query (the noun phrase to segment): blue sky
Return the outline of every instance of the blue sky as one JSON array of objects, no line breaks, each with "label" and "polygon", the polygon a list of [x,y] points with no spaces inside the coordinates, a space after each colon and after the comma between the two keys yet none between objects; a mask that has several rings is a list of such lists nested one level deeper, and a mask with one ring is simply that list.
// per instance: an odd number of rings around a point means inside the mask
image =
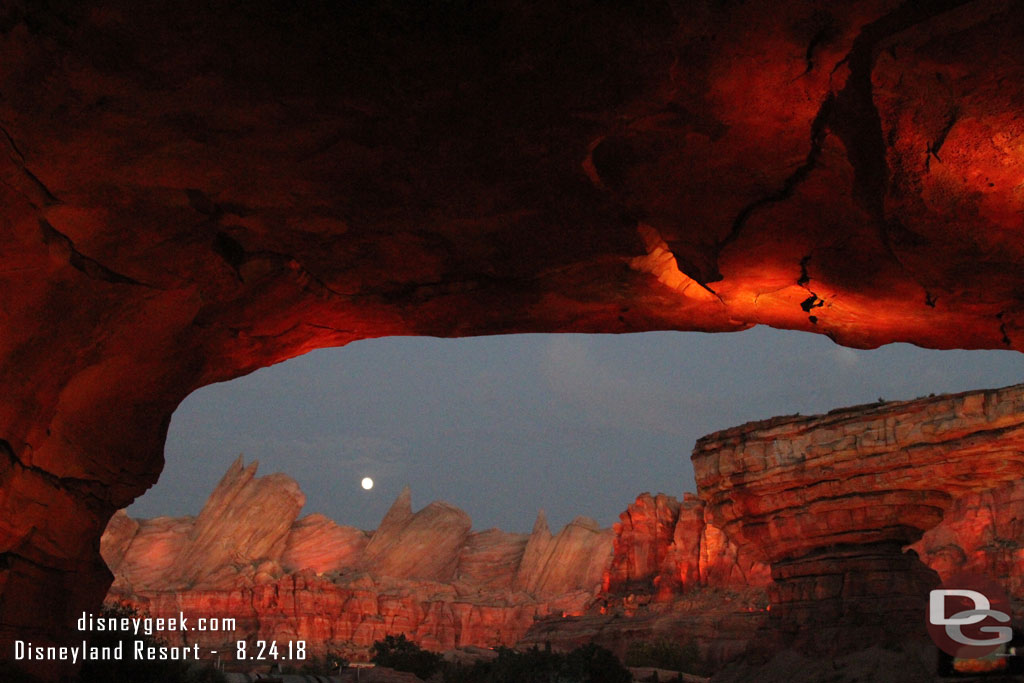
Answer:
[{"label": "blue sky", "polygon": [[[845,405],[1007,385],[1024,381],[1024,355],[1009,351],[933,351],[899,343],[868,352],[837,346],[823,336],[760,327],[734,334],[665,332],[624,335],[521,335],[459,339],[391,338],[361,341],[339,349],[320,350],[232,381],[199,389],[174,414],[166,448],[166,467],[159,483],[129,509],[134,517],[195,514],[233,458],[260,459],[260,473],[284,471],[299,482],[308,499],[304,513],[321,512],[341,523],[372,530],[404,484],[412,487],[414,509],[441,498],[465,509],[476,527],[528,532],[539,508],[544,508],[554,529],[583,513],[607,527],[641,491],[681,494],[696,490],[689,456],[696,439],[711,431],[774,415],[822,412]],[[358,484],[365,475],[377,484],[367,493]]]}]

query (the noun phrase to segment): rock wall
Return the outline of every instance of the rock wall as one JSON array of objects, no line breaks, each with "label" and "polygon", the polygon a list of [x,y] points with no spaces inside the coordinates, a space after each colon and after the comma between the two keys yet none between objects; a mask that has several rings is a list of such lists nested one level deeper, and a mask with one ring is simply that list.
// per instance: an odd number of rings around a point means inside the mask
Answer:
[{"label": "rock wall", "polygon": [[[743,425],[699,439],[692,458],[708,518],[735,540],[741,552],[759,552],[771,566],[771,617],[763,643],[766,651],[791,646],[818,654],[900,643],[910,638],[924,639],[922,612],[928,590],[938,585],[940,577],[913,554],[900,551],[932,530],[921,558],[945,570],[949,559],[940,538],[963,533],[961,550],[986,543],[985,535],[973,536],[971,510],[989,500],[999,523],[990,523],[989,533],[1019,533],[1014,504],[1014,485],[1024,472],[1024,384],[1000,389],[841,409],[813,417],[791,416]],[[1010,541],[1010,553],[998,552],[973,561],[1006,576],[1014,570],[1004,562],[1021,540]],[[948,510],[953,512],[943,528],[936,530]]]},{"label": "rock wall", "polygon": [[359,529],[341,526],[322,514],[311,514],[294,522],[288,535],[284,551],[281,557],[282,568],[289,573],[303,569],[310,569],[320,574],[356,566],[359,562],[370,535]]},{"label": "rock wall", "polygon": [[582,516],[574,519],[555,536],[551,535],[544,512],[540,511],[525,549],[522,561],[514,583],[517,588],[539,594],[556,594],[574,590],[583,590],[593,595],[600,588],[603,574],[610,559],[613,534],[611,529],[601,529],[594,520]]},{"label": "rock wall", "polygon": [[237,630],[230,633],[167,633],[165,637],[216,648],[231,646],[237,639],[306,639],[313,654],[333,650],[363,658],[374,641],[401,632],[428,649],[525,644],[543,639],[570,648],[588,634],[620,651],[632,640],[652,636],[693,638],[712,661],[725,661],[741,653],[764,616],[767,567],[745,557],[720,531],[704,523],[704,504],[688,493],[682,503],[669,496],[641,494],[612,529],[602,529],[592,520],[580,516],[552,535],[542,510],[530,534],[514,534],[495,529],[473,532],[467,514],[447,503],[432,503],[413,513],[409,488],[403,490],[373,533],[339,525],[319,514],[298,518],[303,495],[285,474],[256,477],[257,463],[244,466],[240,458],[228,470],[197,517],[135,520],[118,511],[103,537],[102,551],[116,577],[107,600],[127,603],[152,616],[190,615],[237,619]]},{"label": "rock wall", "polygon": [[1024,606],[1024,481],[1018,480],[1004,483],[991,489],[966,493],[955,500],[940,524],[925,532],[920,541],[908,547],[919,554],[922,560],[944,579],[959,572],[983,573],[999,581],[1017,603],[1018,611]]},{"label": "rock wall", "polygon": [[653,497],[648,493],[643,493],[620,516],[620,522],[614,525],[615,538],[613,557],[609,570],[604,574],[603,589],[606,595],[637,593],[654,595],[657,601],[669,601],[700,586],[729,587],[750,587],[765,586],[770,580],[769,569],[757,553],[741,552],[718,527],[705,520],[705,503],[691,494],[686,494],[682,502],[664,494]]}]

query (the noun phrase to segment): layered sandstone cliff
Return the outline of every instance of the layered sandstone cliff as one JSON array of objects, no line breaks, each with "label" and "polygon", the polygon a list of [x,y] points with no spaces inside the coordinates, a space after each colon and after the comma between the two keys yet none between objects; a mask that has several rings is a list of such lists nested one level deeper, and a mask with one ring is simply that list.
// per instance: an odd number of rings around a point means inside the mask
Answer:
[{"label": "layered sandstone cliff", "polygon": [[[928,590],[939,585],[939,576],[920,559],[945,572],[953,565],[975,565],[1007,578],[1018,570],[1012,565],[1021,544],[1017,487],[1024,471],[1024,384],[1000,389],[841,409],[815,417],[792,416],[751,423],[707,436],[699,440],[692,456],[699,490],[710,520],[735,540],[741,552],[755,553],[771,565],[771,614],[766,649],[793,646],[811,653],[832,653],[924,637],[922,616]],[[922,554],[901,552],[901,547],[920,540],[927,531],[930,535],[916,546]],[[1019,589],[1019,581],[1009,581],[1007,587]]]},{"label": "layered sandstone cliff", "polygon": [[963,569],[998,579],[1014,599],[1018,620],[1024,615],[1024,411],[1024,384],[1005,388],[840,409],[826,415],[782,417],[732,428],[700,439],[693,453],[700,498],[641,495],[620,517],[601,599],[604,612],[561,621],[543,620],[528,633],[525,642],[573,645],[593,639],[621,653],[632,638],[666,638],[695,641],[709,661],[721,663],[744,653],[750,662],[790,647],[818,657],[876,646],[898,650],[924,642],[923,625],[928,589]]},{"label": "layered sandstone cliff", "polygon": [[957,498],[940,524],[925,532],[921,540],[909,547],[920,555],[921,559],[944,579],[962,572],[986,575],[997,580],[1017,602],[1018,611],[1024,611],[1024,478],[1001,484],[991,489],[971,492]]}]

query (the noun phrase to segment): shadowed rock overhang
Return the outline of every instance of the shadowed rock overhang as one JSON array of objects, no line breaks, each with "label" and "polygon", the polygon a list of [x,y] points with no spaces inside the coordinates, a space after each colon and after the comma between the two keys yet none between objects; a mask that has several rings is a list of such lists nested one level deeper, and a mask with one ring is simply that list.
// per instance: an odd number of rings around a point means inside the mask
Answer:
[{"label": "shadowed rock overhang", "polygon": [[387,335],[462,335],[528,332],[736,331],[760,324],[826,334],[839,343],[863,348],[900,340],[937,348],[1022,348],[1024,189],[1024,11],[1018,2],[726,2],[556,3],[505,0],[483,3],[226,2],[183,10],[178,3],[11,1],[0,9],[0,537],[0,636],[47,637],[81,607],[97,604],[110,579],[98,555],[98,538],[110,515],[156,482],[169,415],[189,392],[320,347]]}]

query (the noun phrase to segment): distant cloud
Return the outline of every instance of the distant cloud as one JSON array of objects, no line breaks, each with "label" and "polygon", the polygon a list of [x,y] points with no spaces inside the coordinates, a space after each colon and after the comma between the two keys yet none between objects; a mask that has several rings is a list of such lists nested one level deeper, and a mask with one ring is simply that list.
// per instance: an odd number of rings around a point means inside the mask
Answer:
[{"label": "distant cloud", "polygon": [[552,392],[569,404],[563,408],[577,410],[594,426],[633,430],[651,430],[672,434],[679,433],[679,414],[691,407],[695,397],[682,392],[676,393],[662,382],[656,381],[649,372],[629,374],[613,360],[601,357],[590,338],[583,335],[553,335],[546,343],[541,370]]},{"label": "distant cloud", "polygon": [[860,360],[858,352],[852,348],[836,345],[831,351],[836,361],[845,366],[849,367],[857,365]]}]

